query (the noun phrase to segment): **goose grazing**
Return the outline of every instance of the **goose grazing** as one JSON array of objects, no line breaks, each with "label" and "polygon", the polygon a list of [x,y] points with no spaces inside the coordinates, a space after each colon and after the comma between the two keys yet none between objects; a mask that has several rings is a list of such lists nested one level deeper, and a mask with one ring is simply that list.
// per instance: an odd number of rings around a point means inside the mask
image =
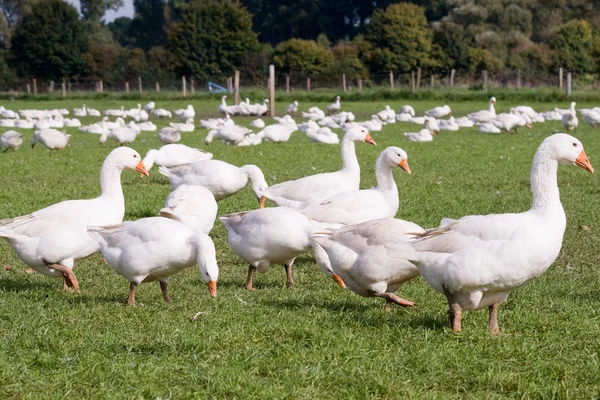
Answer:
[{"label": "goose grazing", "polygon": [[182,185],[194,185],[203,186],[212,192],[217,202],[236,193],[241,190],[250,182],[254,193],[257,199],[260,203],[261,193],[268,185],[261,170],[255,165],[245,165],[239,168],[235,166],[219,160],[203,160],[189,164],[170,168],[164,167],[159,167],[159,173],[169,178],[171,186],[173,190]]},{"label": "goose grazing", "polygon": [[407,221],[391,218],[385,218],[365,222],[355,225],[346,226],[332,232],[320,232],[312,235],[311,242],[317,263],[323,272],[330,276],[337,274],[349,289],[360,296],[369,297],[379,297],[386,300],[386,310],[390,310],[392,302],[404,307],[415,304],[400,297],[395,293],[403,284],[419,275],[419,271],[415,265],[402,256],[398,256],[387,248],[387,244],[407,240],[416,234],[424,232],[420,226]]},{"label": "goose grazing", "polygon": [[567,131],[576,130],[576,129],[578,125],[578,119],[576,115],[576,111],[575,109],[576,103],[572,101],[570,109],[570,113],[562,115],[561,121],[563,126],[564,126]]},{"label": "goose grazing", "polygon": [[418,132],[404,132],[404,136],[408,141],[417,142],[429,142],[433,141],[433,137],[429,127],[430,120],[428,118],[424,123],[423,128]]},{"label": "goose grazing", "polygon": [[265,199],[269,200],[278,206],[284,206],[295,209],[302,209],[312,204],[316,204],[334,195],[345,192],[358,190],[360,182],[360,168],[356,154],[354,142],[358,141],[375,145],[377,145],[367,130],[357,125],[352,125],[343,136],[340,148],[342,163],[342,168],[338,171],[311,175],[295,180],[280,183],[264,189],[260,193],[260,208],[264,207]]},{"label": "goose grazing", "polygon": [[193,185],[182,185],[170,193],[165,202],[164,206],[160,211],[160,216],[178,221],[186,225],[192,230],[209,234],[213,227],[218,210],[218,205],[212,193],[207,189],[201,186]]},{"label": "goose grazing", "polygon": [[155,102],[153,101],[151,101],[144,106],[144,110],[149,113],[151,113],[155,108]]},{"label": "goose grazing", "polygon": [[413,107],[409,105],[403,105],[399,110],[398,114],[408,114],[412,117],[416,116],[415,115],[415,111]]},{"label": "goose grazing", "polygon": [[217,293],[218,266],[216,260],[216,251],[213,243],[209,236],[201,232],[196,232],[180,222],[160,217],[152,217],[108,226],[90,226],[87,230],[90,236],[100,245],[103,256],[113,270],[128,279],[130,283],[130,289],[127,304],[131,305],[135,304],[135,292],[138,285],[144,282],[159,281],[163,298],[166,303],[171,304],[171,299],[168,293],[168,282],[170,277],[184,269],[197,265],[203,280],[208,286],[211,297],[216,297]]},{"label": "goose grazing", "polygon": [[531,130],[532,128],[532,122],[527,114],[519,114],[503,113],[498,115],[493,119],[492,118],[489,122],[497,128],[504,131],[509,132],[513,130],[516,132],[518,127],[522,127],[525,126]]},{"label": "goose grazing", "polygon": [[590,171],[594,171],[579,140],[569,135],[560,133],[548,137],[542,142],[535,154],[530,175],[533,203],[528,211],[516,214],[499,214],[467,216],[457,220],[443,219],[439,228],[429,230],[409,242],[417,252],[406,258],[414,262],[427,283],[437,291],[444,294],[448,299],[451,327],[456,332],[461,332],[462,309],[476,310],[489,307],[489,331],[493,334],[500,333],[497,318],[499,304],[505,301],[512,290],[539,276],[548,269],[557,257],[560,251],[566,226],[566,218],[560,199],[557,181],[558,164],[576,165]]},{"label": "goose grazing", "polygon": [[121,146],[123,146],[134,141],[139,133],[139,131],[129,126],[124,126],[115,128],[107,132],[102,132],[99,142],[102,144],[104,144],[108,138],[115,140],[120,143]]},{"label": "goose grazing", "polygon": [[425,111],[425,115],[433,118],[438,119],[443,118],[450,114],[451,114],[451,110],[449,106],[447,105],[443,105],[445,106],[439,106],[435,107],[432,109]]},{"label": "goose grazing", "polygon": [[65,279],[63,289],[71,287],[79,293],[79,285],[72,270],[80,259],[87,257],[101,248],[86,232],[86,225],[109,225],[121,222],[125,211],[124,198],[120,181],[121,172],[125,169],[132,169],[148,176],[148,174],[141,161],[140,155],[132,149],[124,147],[113,150],[106,158],[100,171],[101,195],[94,199],[64,201],[24,216],[0,220],[0,236],[8,241],[25,264],[46,276]]},{"label": "goose grazing", "polygon": [[58,150],[63,149],[67,146],[69,139],[72,136],[54,129],[42,129],[34,132],[31,143],[31,148],[35,147],[36,143],[40,143],[46,147],[51,150]]},{"label": "goose grazing", "polygon": [[357,122],[357,124],[361,126],[370,131],[376,132],[382,130],[383,123],[382,122],[378,115],[374,114],[373,113],[372,118],[372,119],[367,121]]},{"label": "goose grazing", "polygon": [[179,130],[175,128],[169,127],[164,127],[159,130],[158,134],[158,138],[162,143],[169,144],[176,143],[180,141],[181,139],[181,134]]},{"label": "goose grazing", "polygon": [[[265,127],[265,123],[262,119],[258,118],[258,119],[253,120],[250,125],[252,127],[258,128],[261,129]],[[212,129],[214,129],[213,127]]]},{"label": "goose grazing", "polygon": [[162,109],[156,109],[151,112],[155,117],[160,118],[172,118],[172,113],[169,111],[165,109],[161,108]]},{"label": "goose grazing", "polygon": [[496,103],[496,97],[491,97],[489,101],[489,110],[482,110],[474,113],[468,114],[468,118],[472,121],[477,123],[478,122],[487,122],[492,119],[496,117],[496,112],[494,106]]},{"label": "goose grazing", "polygon": [[189,119],[190,120],[193,125],[193,120],[195,117],[195,111],[192,105],[188,105],[186,109],[185,108],[181,114],[179,114],[179,116],[180,120],[189,124],[190,123]]},{"label": "goose grazing", "polygon": [[15,151],[22,145],[23,141],[23,135],[13,130],[9,130],[4,133],[0,137],[0,149],[3,149],[3,153],[10,149]]},{"label": "goose grazing", "polygon": [[341,100],[340,96],[337,96],[334,103],[329,104],[328,107],[328,111],[329,115],[336,113],[340,110],[341,106]]},{"label": "goose grazing", "polygon": [[298,101],[295,101],[291,104],[290,104],[286,107],[286,111],[288,115],[292,115],[293,116],[298,110]]},{"label": "goose grazing", "polygon": [[392,146],[385,149],[377,159],[375,168],[377,181],[377,187],[365,190],[355,190],[341,193],[300,210],[309,220],[318,222],[328,226],[339,225],[357,224],[365,221],[382,218],[394,217],[399,207],[399,197],[397,187],[393,177],[392,168],[398,166],[410,174],[411,172],[407,160],[407,155],[405,151],[397,147]]},{"label": "goose grazing", "polygon": [[337,134],[336,134],[326,127],[322,127],[317,130],[307,130],[306,135],[313,143],[334,144],[339,144],[340,140]]},{"label": "goose grazing", "polygon": [[182,144],[167,144],[157,150],[155,149],[149,150],[143,160],[144,167],[149,171],[155,164],[160,167],[162,166],[168,168],[190,164],[199,161],[211,159],[213,155],[211,153],[205,152],[199,149],[192,148]]},{"label": "goose grazing", "polygon": [[600,112],[597,112],[593,109],[580,109],[581,114],[583,118],[588,124],[594,128],[596,128],[600,127]]},{"label": "goose grazing", "polygon": [[[241,258],[250,264],[245,285],[246,290],[254,290],[253,283],[253,277],[257,269],[264,274],[269,268],[271,264],[283,264],[286,272],[286,286],[289,288],[294,286],[292,271],[292,266],[297,256],[310,250],[311,246],[309,238],[314,229],[306,217],[297,211],[286,207],[275,207],[237,213],[218,217],[227,229],[228,233],[228,242],[232,250]],[[333,277],[338,282],[342,282],[337,278]]]},{"label": "goose grazing", "polygon": [[195,128],[193,119],[190,118],[185,120],[185,123],[172,123],[174,122],[169,123],[170,127],[177,129],[181,132],[193,132]]}]

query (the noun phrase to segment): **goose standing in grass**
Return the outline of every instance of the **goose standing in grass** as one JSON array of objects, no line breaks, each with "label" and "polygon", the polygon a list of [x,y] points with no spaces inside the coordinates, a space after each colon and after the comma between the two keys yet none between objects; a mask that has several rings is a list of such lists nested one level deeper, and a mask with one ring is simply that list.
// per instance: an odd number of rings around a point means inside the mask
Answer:
[{"label": "goose standing in grass", "polygon": [[107,132],[102,132],[99,142],[103,145],[107,139],[111,139],[119,142],[121,146],[134,142],[139,132],[139,131],[129,126],[124,126],[115,128]]},{"label": "goose standing in grass", "polygon": [[468,114],[468,118],[475,123],[480,122],[487,122],[492,119],[496,117],[496,113],[495,109],[496,99],[495,97],[491,97],[489,101],[489,110],[482,110],[474,113]]},{"label": "goose standing in grass", "polygon": [[422,129],[418,132],[404,132],[404,135],[407,140],[413,142],[429,142],[433,141],[433,137],[429,127],[430,120],[428,118],[424,123]]},{"label": "goose standing in grass", "polygon": [[[517,214],[499,214],[467,216],[457,220],[443,219],[439,228],[429,230],[410,241],[417,254],[403,256],[414,262],[427,283],[448,298],[451,328],[456,332],[461,332],[462,309],[476,310],[489,307],[489,331],[493,334],[500,333],[497,318],[499,304],[505,301],[512,290],[539,276],[549,268],[557,257],[560,251],[566,226],[566,218],[560,199],[557,181],[558,164],[576,165],[593,173],[592,167],[579,140],[567,134],[556,134],[546,138],[535,153],[530,176],[533,201],[530,210]],[[406,250],[402,248],[396,252],[402,254]]]},{"label": "goose standing in grass", "polygon": [[149,171],[155,164],[160,167],[162,166],[168,168],[190,164],[198,161],[207,160],[212,158],[212,153],[205,152],[199,149],[189,147],[182,144],[167,144],[157,150],[155,149],[149,150],[143,160],[144,167]]},{"label": "goose standing in grass", "polygon": [[170,193],[165,202],[164,206],[160,211],[160,216],[178,221],[186,225],[193,230],[209,234],[213,227],[215,222],[218,210],[218,205],[212,193],[207,189],[201,186],[193,185],[182,185]]},{"label": "goose standing in grass", "polygon": [[[272,264],[282,264],[286,272],[286,287],[291,288],[294,284],[292,270],[292,266],[297,256],[310,250],[311,246],[309,237],[314,229],[306,217],[297,211],[286,207],[275,207],[231,214],[218,217],[227,229],[228,233],[228,242],[232,250],[241,258],[250,264],[245,285],[246,290],[254,290],[253,279],[256,270],[264,274]],[[341,282],[338,277],[337,282]]]},{"label": "goose standing in grass", "polygon": [[195,111],[192,105],[188,105],[186,109],[180,114],[179,115],[180,120],[189,124],[191,119],[191,121],[192,125],[193,124],[193,120],[195,117]]},{"label": "goose standing in grass", "polygon": [[425,111],[425,115],[433,118],[438,119],[446,117],[446,116],[451,114],[451,108],[447,105],[443,105],[445,106],[439,106],[435,107],[432,109]]},{"label": "goose standing in grass", "polygon": [[361,296],[368,297],[379,297],[386,300],[386,310],[390,310],[393,303],[403,306],[414,306],[413,302],[401,298],[395,293],[403,284],[419,275],[419,271],[415,265],[402,256],[398,256],[387,248],[387,243],[394,243],[412,238],[415,234],[424,232],[420,226],[407,221],[391,218],[385,218],[365,222],[355,225],[346,226],[332,232],[320,232],[312,235],[311,242],[317,263],[323,272],[330,276],[337,274],[342,280],[348,289]]},{"label": "goose standing in grass", "polygon": [[562,124],[565,128],[567,131],[576,130],[578,126],[578,119],[576,115],[576,111],[575,109],[576,103],[572,101],[570,109],[570,113],[562,115],[562,119],[561,120]]},{"label": "goose standing in grass", "polygon": [[514,130],[516,132],[518,127],[522,127],[525,126],[531,130],[532,128],[532,122],[527,114],[519,114],[503,113],[498,115],[493,119],[492,118],[489,122],[497,128],[504,131],[509,132]]},{"label": "goose standing in grass", "polygon": [[288,115],[292,115],[293,116],[298,110],[298,101],[294,101],[294,102],[290,104],[286,107],[286,111]]},{"label": "goose standing in grass", "polygon": [[171,144],[179,142],[181,139],[181,134],[179,130],[175,128],[169,127],[163,127],[165,128],[161,128],[158,132],[158,139],[163,143],[167,144]]},{"label": "goose standing in grass", "polygon": [[309,220],[318,222],[328,226],[336,226],[361,223],[365,221],[382,218],[394,217],[399,207],[399,197],[397,187],[393,177],[392,168],[398,166],[408,173],[411,173],[407,160],[407,155],[405,151],[397,147],[392,146],[385,149],[377,159],[375,168],[377,183],[375,188],[364,190],[357,190],[341,193],[300,210]]},{"label": "goose standing in grass", "polygon": [[151,113],[155,108],[155,102],[153,101],[151,101],[144,106],[144,110],[149,113]]},{"label": "goose standing in grass", "polygon": [[186,119],[184,123],[174,123],[172,122],[168,124],[173,128],[177,129],[181,132],[193,132],[195,128],[193,119],[189,118],[190,119]]},{"label": "goose standing in grass", "polygon": [[159,281],[163,299],[170,305],[172,301],[168,293],[168,282],[170,277],[184,269],[197,265],[203,280],[207,283],[210,295],[214,298],[217,294],[218,268],[214,244],[208,235],[199,231],[194,231],[184,224],[170,219],[159,217],[152,217],[108,226],[90,226],[87,230],[89,234],[101,247],[103,255],[111,268],[130,281],[130,289],[127,304],[131,305],[135,304],[135,292],[138,285],[144,282]]},{"label": "goose standing in grass", "polygon": [[159,173],[169,178],[173,191],[182,185],[196,185],[203,186],[212,192],[217,202],[236,193],[241,190],[250,182],[253,191],[259,203],[261,198],[261,193],[268,185],[261,170],[255,165],[245,165],[240,168],[222,161],[209,159],[196,162],[186,165],[169,168],[165,167],[159,167]]},{"label": "goose standing in grass", "polygon": [[257,137],[258,137],[262,140],[266,140],[272,142],[279,143],[288,141],[293,133],[298,129],[296,124],[284,123],[279,123],[277,124],[269,125],[257,133]]},{"label": "goose standing in grass", "polygon": [[143,174],[148,175],[137,152],[129,148],[117,148],[106,157],[100,172],[101,195],[95,199],[63,201],[27,215],[10,219],[0,219],[0,236],[8,241],[24,263],[35,270],[47,276],[64,279],[63,289],[72,288],[79,293],[79,285],[72,271],[79,260],[89,256],[99,250],[100,246],[86,233],[86,225],[107,225],[121,222],[125,211],[124,198],[120,180],[121,172],[125,169],[135,170]]},{"label": "goose standing in grass", "polygon": [[311,175],[291,181],[283,182],[264,189],[260,192],[260,208],[264,207],[265,199],[269,200],[278,206],[284,206],[295,209],[301,209],[324,200],[339,193],[349,191],[358,190],[360,182],[360,168],[356,154],[354,142],[362,142],[377,145],[367,130],[357,125],[352,125],[346,132],[342,139],[340,149],[342,161],[342,168],[338,171]]},{"label": "goose standing in grass", "polygon": [[31,143],[31,148],[35,147],[36,143],[40,143],[46,147],[51,150],[58,150],[63,149],[66,147],[71,136],[59,131],[55,129],[44,129],[35,131]]},{"label": "goose standing in grass", "polygon": [[341,106],[341,100],[340,96],[337,96],[334,103],[329,104],[328,107],[328,111],[329,115],[337,113],[340,110]]},{"label": "goose standing in grass", "polygon": [[243,141],[246,136],[254,132],[250,129],[243,126],[232,124],[225,124],[217,130],[210,130],[205,140],[206,145],[212,142],[213,137],[216,137],[225,143],[230,144],[238,144]]},{"label": "goose standing in grass", "polygon": [[13,130],[9,130],[4,133],[0,137],[0,148],[4,153],[10,149],[15,151],[22,145],[23,141],[23,135]]},{"label": "goose standing in grass", "polygon": [[581,109],[580,111],[583,118],[591,127],[596,128],[600,127],[600,112],[596,112],[594,109]]}]

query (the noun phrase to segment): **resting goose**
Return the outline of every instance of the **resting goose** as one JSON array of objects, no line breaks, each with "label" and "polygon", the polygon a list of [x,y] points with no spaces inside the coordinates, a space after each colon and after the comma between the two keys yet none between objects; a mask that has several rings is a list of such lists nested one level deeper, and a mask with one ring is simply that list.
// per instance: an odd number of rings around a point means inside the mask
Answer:
[{"label": "resting goose", "polygon": [[[407,257],[417,265],[421,274],[429,285],[448,298],[451,326],[455,332],[460,332],[462,309],[476,310],[488,307],[490,315],[488,328],[493,335],[499,333],[497,314],[499,304],[505,301],[512,290],[539,276],[550,267],[560,252],[566,225],[566,217],[560,201],[557,174],[558,164],[576,165],[593,173],[592,167],[579,140],[569,135],[560,133],[547,137],[541,144],[535,154],[530,176],[533,201],[530,210],[517,214],[495,214],[480,216],[467,216],[457,220],[451,219],[442,220],[440,227],[425,232],[409,242],[417,252]],[[401,255],[407,250],[400,248],[397,253]]]},{"label": "resting goose", "polygon": [[342,161],[342,169],[338,171],[307,176],[299,179],[280,183],[264,189],[260,191],[260,205],[262,209],[266,198],[278,206],[284,206],[296,209],[301,209],[312,204],[318,203],[336,194],[358,189],[360,182],[360,168],[356,154],[354,142],[362,142],[377,145],[366,129],[356,125],[352,125],[343,136],[340,148]]},{"label": "resting goose", "polygon": [[467,117],[461,117],[455,119],[456,124],[460,127],[472,127],[474,126],[474,122]]},{"label": "resting goose", "polygon": [[90,236],[100,245],[103,256],[111,268],[121,275],[127,278],[130,283],[130,289],[127,304],[131,305],[135,304],[135,292],[138,285],[144,282],[159,281],[163,298],[166,303],[171,304],[171,299],[168,293],[168,282],[170,277],[184,269],[197,265],[203,280],[207,283],[211,297],[216,297],[217,289],[218,269],[214,244],[207,234],[200,232],[195,232],[187,226],[179,222],[161,217],[150,217],[108,226],[90,226],[87,230]]},{"label": "resting goose", "polygon": [[[254,120],[250,123],[251,128],[252,127],[253,127],[261,129],[265,127],[265,122],[261,119],[259,118]],[[214,129],[216,128],[211,128]]]},{"label": "resting goose", "polygon": [[430,120],[428,119],[424,121],[423,129],[418,132],[404,132],[405,137],[408,141],[417,142],[429,142],[433,141],[433,137],[431,132],[429,128]]},{"label": "resting goose", "polygon": [[405,105],[400,108],[398,113],[401,114],[408,114],[412,117],[416,116],[415,115],[415,111],[413,107],[409,105]]},{"label": "resting goose", "polygon": [[210,159],[199,161],[186,165],[171,168],[163,167],[159,167],[159,173],[169,178],[172,189],[175,189],[184,184],[191,185],[197,185],[205,187],[212,192],[216,200],[219,201],[236,193],[241,190],[250,182],[254,193],[261,204],[261,193],[268,185],[261,170],[255,165],[245,165],[239,168],[223,161]]},{"label": "resting goose", "polygon": [[300,210],[309,220],[319,222],[326,226],[334,226],[355,224],[374,219],[392,217],[397,213],[399,206],[399,199],[397,187],[393,177],[392,168],[398,166],[410,174],[411,172],[407,160],[407,155],[405,151],[397,147],[392,146],[385,149],[377,159],[375,170],[377,181],[377,187],[365,190],[355,190],[341,193]]},{"label": "resting goose", "polygon": [[139,133],[139,131],[134,129],[129,126],[124,126],[115,128],[107,132],[102,133],[99,141],[101,144],[105,143],[108,138],[115,140],[120,143],[121,147],[134,141]]},{"label": "resting goose", "polygon": [[320,232],[312,235],[311,242],[317,263],[322,270],[329,276],[336,273],[349,289],[360,296],[369,297],[379,297],[386,300],[386,310],[389,310],[392,302],[402,306],[414,306],[414,303],[398,297],[395,293],[403,284],[419,275],[419,271],[416,266],[405,258],[397,256],[386,247],[388,243],[406,240],[423,231],[421,227],[411,222],[392,218],[378,219],[344,227],[332,232]]},{"label": "resting goose", "polygon": [[303,112],[301,117],[315,121],[319,121],[325,117],[325,112],[315,106],[308,109],[308,112]]},{"label": "resting goose", "polygon": [[175,128],[169,127],[164,127],[159,130],[157,135],[159,140],[163,143],[166,144],[171,144],[179,142],[181,139],[181,134],[179,130]]},{"label": "resting goose", "polygon": [[442,120],[438,121],[439,125],[439,129],[445,131],[457,131],[461,128],[460,127],[457,123],[454,117],[451,117],[447,120]]},{"label": "resting goose", "polygon": [[156,109],[151,112],[155,117],[162,118],[172,118],[172,113],[169,111],[165,109],[161,108],[162,109]]},{"label": "resting goose", "polygon": [[3,149],[3,153],[10,149],[15,151],[22,145],[23,141],[23,135],[13,130],[9,130],[4,133],[0,137],[0,149]]},{"label": "resting goose", "polygon": [[501,133],[501,130],[495,126],[492,122],[484,122],[480,123],[477,123],[479,132],[488,133]]},{"label": "resting goose", "polygon": [[340,140],[337,134],[333,132],[328,127],[323,127],[316,130],[307,130],[306,135],[311,141],[316,143],[333,144],[339,144]]},{"label": "resting goose", "polygon": [[125,211],[124,198],[120,181],[121,172],[125,169],[133,169],[148,176],[139,154],[132,149],[125,147],[115,149],[106,157],[100,172],[101,195],[94,199],[64,201],[24,216],[0,220],[0,236],[8,241],[25,264],[46,276],[65,279],[63,289],[71,287],[79,293],[79,286],[72,270],[80,259],[87,257],[100,249],[99,245],[86,234],[86,225],[107,225],[121,222]]},{"label": "resting goose", "polygon": [[177,129],[181,132],[193,132],[195,127],[193,119],[189,118],[185,120],[184,119],[185,123],[169,123],[169,125],[173,128]]},{"label": "resting goose", "polygon": [[478,122],[487,122],[491,119],[496,117],[496,112],[494,106],[496,103],[496,97],[491,97],[489,101],[489,110],[482,110],[474,113],[468,114],[468,118],[472,121],[477,123]]},{"label": "resting goose", "polygon": [[284,123],[280,123],[267,126],[256,134],[258,138],[272,142],[277,143],[287,142],[290,138],[292,133],[293,133],[298,129],[296,124]]},{"label": "resting goose", "polygon": [[337,96],[334,103],[329,104],[328,107],[328,111],[329,115],[333,114],[339,111],[341,107],[341,102],[340,104],[341,99],[340,96]]},{"label": "resting goose", "polygon": [[374,114],[373,115],[371,120],[361,122],[357,122],[357,124],[365,128],[370,131],[376,132],[382,130],[383,123],[382,122],[378,115]]},{"label": "resting goose", "polygon": [[167,144],[157,150],[155,149],[149,150],[143,160],[144,165],[149,172],[155,163],[158,167],[162,166],[169,168],[180,166],[196,162],[197,161],[212,159],[212,153],[205,152],[199,149],[192,148],[182,144]]},{"label": "resting goose", "polygon": [[572,101],[570,109],[570,113],[562,115],[561,121],[563,126],[564,126],[567,131],[574,130],[576,130],[578,126],[578,119],[576,115],[576,111],[575,109],[576,103]]},{"label": "resting goose", "polygon": [[152,112],[155,108],[155,102],[153,101],[151,101],[144,106],[144,110],[147,112]]},{"label": "resting goose", "polygon": [[190,119],[192,124],[193,124],[193,120],[195,116],[195,111],[192,105],[188,105],[186,109],[180,114],[179,115],[180,120],[188,124],[190,124]]},{"label": "resting goose", "polygon": [[[241,258],[250,264],[245,285],[246,289],[253,290],[253,277],[257,268],[260,273],[265,273],[269,268],[271,264],[283,264],[286,272],[286,284],[288,288],[293,286],[292,265],[297,256],[311,249],[309,237],[314,229],[306,217],[297,211],[286,207],[274,207],[236,213],[218,217],[228,230],[228,242],[233,251]],[[338,283],[340,280],[334,277]]]},{"label": "resting goose", "polygon": [[451,114],[451,110],[449,106],[447,105],[443,105],[445,106],[439,106],[435,107],[432,109],[425,111],[425,115],[434,118],[438,119],[443,118],[448,115]]}]

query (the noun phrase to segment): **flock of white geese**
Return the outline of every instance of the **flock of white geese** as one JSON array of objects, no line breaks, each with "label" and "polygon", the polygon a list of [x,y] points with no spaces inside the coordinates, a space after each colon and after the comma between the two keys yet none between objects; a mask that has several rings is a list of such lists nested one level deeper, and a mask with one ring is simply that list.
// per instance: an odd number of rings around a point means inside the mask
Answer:
[{"label": "flock of white geese", "polygon": [[[507,114],[495,114],[495,97],[490,99],[489,108],[461,118],[441,119],[451,114],[450,106],[435,107],[417,118],[411,106],[403,106],[397,114],[388,106],[369,121],[355,122],[353,113],[340,111],[340,97],[328,107],[327,114],[314,106],[301,115],[309,121],[298,126],[291,116],[299,110],[297,101],[287,106],[287,116],[255,133],[233,133],[231,115],[251,115],[249,109],[262,116],[262,108],[226,105],[224,96],[218,109],[226,117],[201,122],[209,131],[207,143],[214,137],[231,144],[256,144],[263,140],[284,141],[298,128],[314,141],[334,144],[338,134],[319,131],[340,126],[344,131],[340,147],[342,168],[337,171],[317,174],[269,186],[257,165],[235,166],[213,158],[210,153],[171,142],[157,150],[150,150],[144,159],[130,147],[115,148],[106,158],[100,170],[101,195],[94,199],[64,201],[20,217],[0,220],[0,236],[9,242],[23,263],[44,275],[65,280],[63,290],[81,290],[73,271],[78,261],[100,250],[108,265],[130,282],[128,304],[135,304],[135,289],[140,283],[158,281],[165,301],[169,302],[168,278],[185,268],[197,266],[213,298],[217,295],[218,266],[214,243],[208,235],[217,219],[218,201],[234,194],[250,183],[260,208],[218,217],[227,229],[230,248],[249,265],[245,287],[252,291],[255,271],[266,272],[273,263],[285,266],[287,287],[293,286],[292,266],[296,257],[312,250],[319,268],[343,288],[347,288],[359,295],[384,299],[388,310],[393,303],[409,307],[415,304],[395,294],[404,283],[420,275],[448,300],[451,329],[461,331],[461,309],[475,310],[489,307],[489,332],[498,334],[498,307],[512,291],[546,271],[559,254],[567,221],[560,201],[557,180],[557,164],[575,165],[594,172],[580,141],[562,132],[545,138],[534,155],[530,178],[533,197],[531,209],[523,213],[482,215],[442,220],[439,227],[425,229],[411,222],[394,218],[399,208],[399,195],[391,169],[398,167],[410,174],[407,152],[395,146],[383,149],[375,163],[377,187],[360,191],[360,170],[354,143],[376,144],[369,132],[400,120],[424,124],[421,132],[405,134],[408,140],[430,141],[439,130],[472,125],[509,131],[544,120],[561,120],[567,130],[576,129],[578,123],[574,102],[569,109],[538,113],[527,107],[516,107]],[[125,207],[120,178],[122,171],[128,168],[146,176],[154,165],[169,179],[172,190],[158,216],[123,222]],[[128,143],[118,132],[148,122],[149,115],[171,117],[171,113],[150,103],[145,108],[108,110],[100,123],[88,126],[86,132]],[[66,121],[67,110],[9,112],[3,108],[2,115],[6,120],[33,122],[35,133],[31,145],[39,142],[51,149],[62,148],[40,132],[55,131],[69,137],[58,130],[37,125]],[[580,110],[582,117],[592,126],[600,125],[600,109]],[[193,124],[194,110],[192,106],[176,111],[184,125]],[[131,123],[108,128],[108,116],[133,118]],[[18,147],[10,130],[2,136],[2,147],[14,149]],[[85,107],[75,110],[75,115],[102,115]],[[181,134],[177,123],[171,131]],[[268,200],[275,207],[265,207]]]}]

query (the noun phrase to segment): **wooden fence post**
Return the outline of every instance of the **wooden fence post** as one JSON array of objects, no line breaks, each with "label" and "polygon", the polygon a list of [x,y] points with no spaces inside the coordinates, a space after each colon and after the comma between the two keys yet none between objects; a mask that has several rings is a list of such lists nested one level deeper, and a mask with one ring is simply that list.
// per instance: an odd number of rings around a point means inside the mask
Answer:
[{"label": "wooden fence post", "polygon": [[290,89],[290,79],[289,75],[286,75],[286,93],[289,93]]},{"label": "wooden fence post", "polygon": [[358,87],[360,92],[362,92],[363,88],[363,81],[364,80],[360,79],[358,81]]},{"label": "wooden fence post", "polygon": [[567,97],[571,97],[572,81],[572,74],[571,72],[567,72],[567,80],[566,93]]},{"label": "wooden fence post", "polygon": [[418,91],[420,89],[421,77],[421,67],[418,67],[417,72],[417,81],[416,86]]},{"label": "wooden fence post", "polygon": [[306,86],[307,88],[307,92],[310,92],[311,86],[311,84],[310,77],[307,77],[307,82]]},{"label": "wooden fence post", "polygon": [[126,93],[129,93],[129,83],[127,80],[125,83],[125,89]]},{"label": "wooden fence post", "polygon": [[34,77],[33,82],[33,94],[36,95],[37,95],[37,81]]},{"label": "wooden fence post", "polygon": [[343,92],[346,92],[347,91],[346,82],[346,77],[345,72],[343,75],[342,73],[342,78]]},{"label": "wooden fence post", "polygon": [[54,82],[55,81],[51,80],[49,85],[48,92],[50,92],[50,93],[54,91]]},{"label": "wooden fence post", "polygon": [[275,113],[275,68],[273,64],[269,65],[269,115],[274,117]]},{"label": "wooden fence post", "polygon": [[29,84],[26,85],[27,89],[27,93],[29,97],[31,94],[31,85]]},{"label": "wooden fence post", "polygon": [[141,77],[138,77],[138,84],[139,94],[142,95],[142,81]]},{"label": "wooden fence post", "polygon": [[191,93],[194,94],[195,92],[195,82],[193,78],[190,79],[191,89]]},{"label": "wooden fence post", "polygon": [[156,82],[155,85],[156,92],[160,92],[160,86],[159,82]]},{"label": "wooden fence post", "polygon": [[411,72],[411,91],[414,95],[415,91],[415,73],[413,69]]},{"label": "wooden fence post", "polygon": [[101,79],[99,82],[99,88],[101,93],[103,93],[103,82]]},{"label": "wooden fence post", "polygon": [[517,89],[521,89],[521,70],[519,70],[521,69],[517,70]]},{"label": "wooden fence post", "polygon": [[68,87],[67,89],[69,93],[71,92],[72,86],[71,82],[68,82],[67,87]]},{"label": "wooden fence post", "polygon": [[563,85],[563,69],[561,66],[559,69],[559,88],[562,89]]},{"label": "wooden fence post", "polygon": [[454,87],[454,83],[456,70],[454,69],[451,70],[450,79],[450,87]]},{"label": "wooden fence post", "polygon": [[434,81],[435,79],[433,73],[432,73],[430,77],[430,89],[433,89],[434,87]]},{"label": "wooden fence post", "polygon": [[483,89],[483,93],[487,93],[488,89],[488,72],[489,71],[485,70],[483,71],[482,72],[482,77],[483,81],[482,85]]},{"label": "wooden fence post", "polygon": [[182,76],[182,93],[183,97],[185,97],[187,93],[187,84],[186,77],[184,76]]},{"label": "wooden fence post", "polygon": [[61,84],[62,97],[66,97],[66,85],[64,79],[63,82]]},{"label": "wooden fence post", "polygon": [[240,71],[236,70],[234,74],[234,104],[239,106],[240,100],[239,82],[240,76]]},{"label": "wooden fence post", "polygon": [[390,89],[394,89],[394,76],[393,71],[390,71],[389,75],[390,83]]}]

